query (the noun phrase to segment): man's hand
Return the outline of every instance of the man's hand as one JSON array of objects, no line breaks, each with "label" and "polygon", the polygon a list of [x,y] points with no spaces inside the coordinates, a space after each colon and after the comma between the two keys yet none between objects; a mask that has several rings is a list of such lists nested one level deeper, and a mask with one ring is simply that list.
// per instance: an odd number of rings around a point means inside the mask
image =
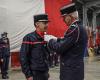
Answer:
[{"label": "man's hand", "polygon": [[29,78],[26,79],[28,80],[33,80],[33,77],[29,77]]},{"label": "man's hand", "polygon": [[44,41],[50,42],[48,41],[52,39],[58,40],[56,39],[58,38],[52,35],[44,35]]},{"label": "man's hand", "polygon": [[3,62],[3,59],[1,59],[1,62]]}]

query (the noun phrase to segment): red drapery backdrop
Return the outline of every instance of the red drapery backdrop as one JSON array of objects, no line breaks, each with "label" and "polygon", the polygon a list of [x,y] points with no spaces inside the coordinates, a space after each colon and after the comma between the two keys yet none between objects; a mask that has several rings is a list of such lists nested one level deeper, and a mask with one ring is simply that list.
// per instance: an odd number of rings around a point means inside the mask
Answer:
[{"label": "red drapery backdrop", "polygon": [[96,46],[99,46],[100,44],[100,26],[97,27],[96,39]]},{"label": "red drapery backdrop", "polygon": [[54,35],[58,37],[62,37],[67,28],[67,27],[63,21],[61,16],[60,13],[60,9],[61,7],[70,3],[71,3],[71,0],[45,0],[45,11],[49,16],[49,18],[51,22],[49,24],[48,30],[48,34],[50,34]]}]

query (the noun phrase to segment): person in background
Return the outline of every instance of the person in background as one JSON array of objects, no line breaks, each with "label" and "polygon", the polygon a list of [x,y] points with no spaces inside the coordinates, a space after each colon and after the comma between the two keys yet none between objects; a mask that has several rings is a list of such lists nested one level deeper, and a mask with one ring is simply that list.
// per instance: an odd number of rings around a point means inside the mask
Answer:
[{"label": "person in background", "polygon": [[2,52],[2,43],[1,34],[0,37],[0,69],[2,72],[1,67],[3,61]]},{"label": "person in background", "polygon": [[58,66],[59,64],[59,56],[55,51],[54,53],[54,66]]},{"label": "person in background", "polygon": [[9,78],[8,73],[9,66],[10,52],[10,48],[9,37],[8,39],[7,34],[9,33],[5,32],[1,34],[1,51],[2,57],[1,61],[2,61],[1,65],[1,69],[2,79],[8,79]]},{"label": "person in background", "polygon": [[49,67],[51,68],[55,67],[59,65],[59,56],[56,52],[50,51],[49,60]]}]

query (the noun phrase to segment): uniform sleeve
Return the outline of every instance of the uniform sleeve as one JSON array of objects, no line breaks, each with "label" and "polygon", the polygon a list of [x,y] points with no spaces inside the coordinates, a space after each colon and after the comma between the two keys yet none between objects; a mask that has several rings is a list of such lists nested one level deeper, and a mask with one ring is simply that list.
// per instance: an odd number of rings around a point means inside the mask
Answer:
[{"label": "uniform sleeve", "polygon": [[5,58],[5,47],[1,47],[3,48],[0,50],[2,50],[1,57],[2,59]]},{"label": "uniform sleeve", "polygon": [[71,49],[71,47],[75,45],[76,41],[78,38],[78,29],[76,28],[71,28],[69,32],[68,30],[68,35],[67,33],[63,39],[56,40],[52,39],[51,39],[48,44],[49,49],[50,49],[57,52],[58,53],[62,54],[64,52],[70,49]]},{"label": "uniform sleeve", "polygon": [[7,37],[8,49],[10,55],[10,42],[8,38]]},{"label": "uniform sleeve", "polygon": [[[33,76],[32,75],[30,68],[29,61],[29,57],[28,57],[30,49],[30,44],[26,44],[22,43],[20,51],[20,63],[21,61],[22,72],[25,74],[26,78]],[[29,42],[30,41],[29,36],[28,38],[27,36],[23,38],[23,42]]]},{"label": "uniform sleeve", "polygon": [[[1,47],[0,50],[0,59],[3,59],[3,47]],[[1,46],[2,46],[2,45],[1,44]]]},{"label": "uniform sleeve", "polygon": [[6,48],[5,43],[2,39],[2,45],[1,52],[2,50],[1,57],[2,59],[5,58],[5,54]]}]

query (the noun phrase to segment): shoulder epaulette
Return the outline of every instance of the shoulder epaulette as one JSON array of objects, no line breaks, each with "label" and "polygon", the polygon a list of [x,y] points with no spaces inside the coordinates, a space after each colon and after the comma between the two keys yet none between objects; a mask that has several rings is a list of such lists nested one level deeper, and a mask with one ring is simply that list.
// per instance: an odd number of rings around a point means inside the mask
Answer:
[{"label": "shoulder epaulette", "polygon": [[72,23],[71,28],[77,28],[78,26],[74,24],[73,25]]}]

